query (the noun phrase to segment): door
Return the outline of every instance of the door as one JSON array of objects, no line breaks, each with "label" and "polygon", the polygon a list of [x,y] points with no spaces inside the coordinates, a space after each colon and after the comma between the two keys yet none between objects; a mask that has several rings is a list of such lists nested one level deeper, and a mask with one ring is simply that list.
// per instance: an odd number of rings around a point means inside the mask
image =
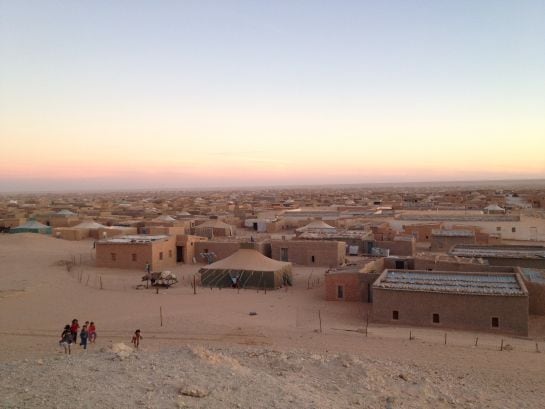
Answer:
[{"label": "door", "polygon": [[182,246],[176,246],[177,254],[176,260],[179,264],[179,262],[184,262],[184,247]]},{"label": "door", "polygon": [[281,261],[288,261],[288,248],[281,248],[281,253],[280,255]]}]

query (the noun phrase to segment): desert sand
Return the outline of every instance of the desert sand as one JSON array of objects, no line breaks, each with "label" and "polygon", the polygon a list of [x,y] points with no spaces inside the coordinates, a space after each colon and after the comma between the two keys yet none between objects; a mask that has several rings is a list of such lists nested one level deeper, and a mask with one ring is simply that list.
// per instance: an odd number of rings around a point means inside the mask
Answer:
[{"label": "desert sand", "polygon": [[[295,285],[287,290],[267,291],[198,288],[195,295],[190,284],[199,265],[184,265],[173,269],[181,283],[169,289],[134,289],[144,272],[102,269],[92,267],[92,241],[70,242],[33,234],[0,235],[0,407],[61,408],[65,407],[234,408],[338,408],[347,407],[392,408],[445,407],[540,408],[545,398],[545,354],[535,350],[545,351],[543,318],[532,316],[530,339],[452,331],[370,325],[366,337],[364,329],[369,306],[358,303],[329,302],[323,301],[323,269],[295,267]],[[98,341],[86,351],[74,344],[72,355],[66,356],[58,347],[61,328],[74,318],[96,322]],[[141,328],[144,339],[139,350],[121,353],[136,328]],[[68,271],[65,263],[74,259],[77,263]],[[502,352],[499,347],[503,338],[505,348]],[[409,330],[416,339],[409,341]]]}]

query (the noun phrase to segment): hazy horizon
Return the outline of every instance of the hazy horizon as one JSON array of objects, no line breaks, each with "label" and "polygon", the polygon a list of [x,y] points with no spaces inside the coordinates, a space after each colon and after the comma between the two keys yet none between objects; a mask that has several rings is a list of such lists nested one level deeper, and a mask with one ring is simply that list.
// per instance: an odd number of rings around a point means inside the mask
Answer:
[{"label": "hazy horizon", "polygon": [[150,2],[37,2],[0,0],[0,103],[0,192],[177,189],[228,187],[380,183],[398,183],[545,178],[545,3],[540,0],[515,2],[378,2],[348,1],[338,4],[319,1],[273,2],[168,1]]},{"label": "hazy horizon", "polygon": [[248,190],[265,190],[318,189],[323,188],[332,189],[336,188],[341,189],[364,188],[364,189],[397,188],[437,188],[441,187],[448,188],[460,187],[469,188],[491,188],[500,185],[506,189],[545,186],[545,179],[541,178],[533,179],[494,179],[472,180],[447,180],[441,181],[437,180],[398,182],[370,182],[354,183],[300,184],[266,185],[240,185],[218,186],[181,186],[161,187],[153,186],[129,188],[108,188],[86,189],[65,187],[64,189],[7,190],[0,190],[0,195],[51,194],[110,193],[151,192],[198,192]]}]

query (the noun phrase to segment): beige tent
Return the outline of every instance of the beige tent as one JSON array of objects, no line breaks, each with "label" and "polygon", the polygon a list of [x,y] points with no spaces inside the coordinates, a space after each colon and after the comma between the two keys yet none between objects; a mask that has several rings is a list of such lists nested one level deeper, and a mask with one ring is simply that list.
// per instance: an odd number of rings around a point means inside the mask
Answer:
[{"label": "beige tent", "polygon": [[234,283],[238,283],[238,287],[243,288],[260,288],[275,289],[292,283],[292,264],[271,259],[253,249],[240,249],[235,253],[228,257],[206,266],[199,270],[202,285],[209,287],[231,287]]},{"label": "beige tent", "polygon": [[336,230],[336,228],[326,223],[321,220],[315,220],[304,226],[296,230],[297,232],[316,231],[326,231],[331,232]]},{"label": "beige tent", "polygon": [[90,230],[95,229],[104,228],[105,226],[99,223],[92,221],[85,221],[77,225],[73,226],[73,228],[82,229],[88,229]]}]

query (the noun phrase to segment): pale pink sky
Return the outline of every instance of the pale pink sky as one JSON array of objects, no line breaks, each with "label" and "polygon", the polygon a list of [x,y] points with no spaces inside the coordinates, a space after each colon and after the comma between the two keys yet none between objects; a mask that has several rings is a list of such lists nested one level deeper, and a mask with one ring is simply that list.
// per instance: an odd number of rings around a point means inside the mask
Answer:
[{"label": "pale pink sky", "polygon": [[545,4],[535,1],[491,4],[466,0],[454,2],[347,2],[344,7],[318,2],[225,3],[177,2],[139,2],[137,6],[122,3],[48,2],[0,2],[3,19],[0,28],[0,147],[0,191],[195,187],[493,179],[545,178]]}]

